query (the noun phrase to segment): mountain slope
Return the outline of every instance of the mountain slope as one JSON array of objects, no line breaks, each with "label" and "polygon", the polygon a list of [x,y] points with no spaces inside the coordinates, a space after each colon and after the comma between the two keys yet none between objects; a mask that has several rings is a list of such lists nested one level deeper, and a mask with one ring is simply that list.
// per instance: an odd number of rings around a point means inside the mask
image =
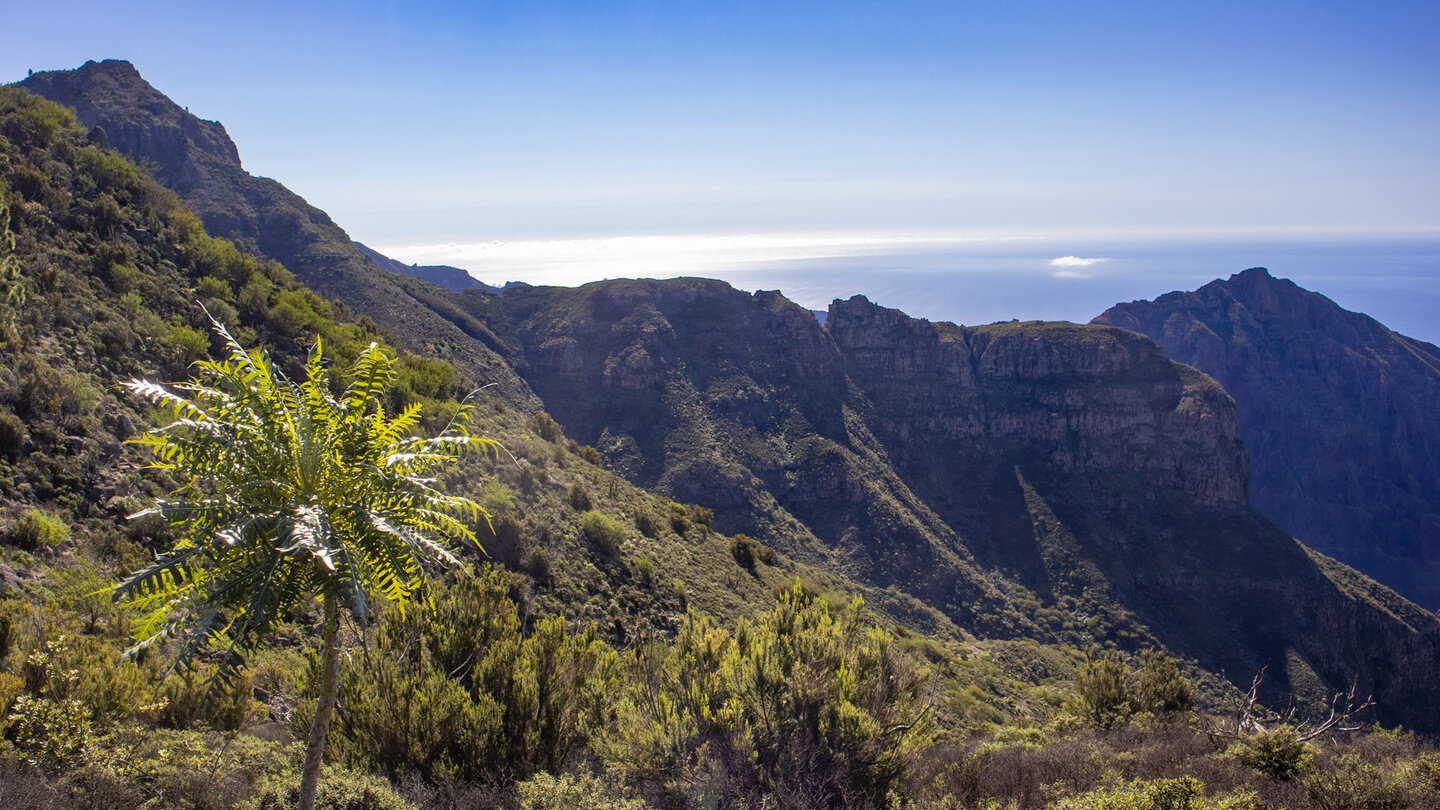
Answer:
[{"label": "mountain slope", "polygon": [[1127,648],[1157,642],[1239,679],[1267,666],[1272,699],[1296,690],[1313,698],[1358,678],[1415,724],[1440,721],[1431,685],[1418,675],[1440,660],[1440,627],[1433,616],[1296,543],[1247,506],[1247,462],[1233,403],[1213,379],[1165,358],[1157,344],[1122,329],[1064,324],[1007,324],[969,329],[915,319],[857,298],[831,305],[826,326],[776,293],[745,294],[713,280],[602,281],[576,289],[529,287],[465,301],[505,344],[507,358],[571,435],[597,446],[611,465],[642,485],[714,508],[718,528],[754,533],[803,559],[839,568],[869,584],[917,597],[971,631],[990,637],[1025,636],[1077,644],[1112,642]]},{"label": "mountain slope", "polygon": [[399,346],[452,362],[466,382],[474,385],[495,383],[510,401],[533,408],[533,397],[487,347],[488,334],[449,302],[446,291],[414,277],[382,270],[325,214],[274,180],[251,176],[242,167],[238,150],[219,123],[200,120],[148,84],[128,61],[87,62],[76,70],[37,72],[18,84],[23,88],[75,109],[82,124],[103,129],[105,142],[132,159],[153,166],[155,176],[200,216],[210,234],[229,239],[252,254],[280,262],[308,287],[376,321]]},{"label": "mountain slope", "polygon": [[1220,381],[1235,399],[1243,434],[1252,457],[1253,505],[1301,541],[1372,576],[1430,609],[1440,608],[1440,409],[1440,348],[1393,332],[1366,315],[1345,311],[1326,298],[1256,268],[1188,293],[1171,293],[1155,300],[1116,305],[1095,320],[1146,334],[1161,343],[1170,357],[1193,365]]}]

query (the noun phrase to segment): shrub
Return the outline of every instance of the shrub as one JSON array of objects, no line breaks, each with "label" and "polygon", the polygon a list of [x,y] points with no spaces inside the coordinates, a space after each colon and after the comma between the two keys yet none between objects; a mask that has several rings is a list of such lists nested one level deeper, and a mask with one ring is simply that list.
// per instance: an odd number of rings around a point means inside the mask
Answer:
[{"label": "shrub", "polygon": [[533,579],[542,584],[548,581],[550,574],[551,564],[548,553],[543,549],[535,549],[530,555],[526,565],[528,572]]},{"label": "shrub", "polygon": [[635,515],[634,522],[637,529],[642,535],[648,538],[654,538],[658,535],[659,526],[655,518],[648,512],[643,510],[637,510]]},{"label": "shrub", "polygon": [[[345,769],[327,767],[322,772],[317,793],[316,810],[414,810],[413,806],[399,796],[389,782],[382,778]],[[249,805],[250,810],[285,810],[298,806],[299,800],[298,780],[291,774],[284,774],[264,784]]]},{"label": "shrub", "polygon": [[514,511],[516,507],[514,495],[507,487],[496,481],[487,482],[480,499],[481,506],[491,515],[495,516],[508,514]]},{"label": "shrub", "polygon": [[1313,759],[1313,754],[1294,727],[1280,726],[1274,729],[1263,731],[1240,740],[1230,746],[1226,753],[1246,766],[1280,780],[1288,780],[1306,768]]},{"label": "shrub", "polygon": [[590,510],[582,514],[580,520],[581,534],[584,540],[589,543],[606,556],[613,556],[618,552],[625,535],[625,527],[617,520],[598,511]]},{"label": "shrub", "polygon": [[1158,650],[1148,649],[1142,655],[1141,668],[1135,673],[1131,701],[1136,709],[1158,715],[1165,715],[1189,710],[1194,705],[1195,685],[1181,674],[1176,659]]},{"label": "shrub", "polygon": [[636,572],[644,583],[648,584],[653,583],[657,572],[657,565],[651,558],[641,555],[633,559],[632,564]]},{"label": "shrub", "polygon": [[15,745],[33,765],[75,765],[83,762],[87,752],[94,742],[90,709],[81,701],[74,699],[54,700],[23,693],[15,701],[6,723]]},{"label": "shrub", "polygon": [[517,785],[521,810],[645,810],[646,804],[638,799],[624,797],[614,788],[594,776],[565,774],[558,778],[543,772]]},{"label": "shrub", "polygon": [[593,508],[593,503],[587,491],[579,482],[570,487],[567,493],[567,501],[570,506],[576,510],[584,512]]},{"label": "shrub", "polygon": [[4,408],[0,413],[0,454],[10,458],[16,457],[28,438],[27,432],[23,421],[12,412]]},{"label": "shrub", "polygon": [[110,266],[108,274],[112,288],[121,293],[128,293],[134,290],[140,282],[141,274],[139,270],[131,264],[117,263]]},{"label": "shrub", "polygon": [[740,567],[753,572],[756,564],[756,551],[757,543],[751,538],[744,534],[736,534],[732,539],[730,549],[733,558]]},{"label": "shrub", "polygon": [[70,528],[59,516],[31,507],[17,521],[12,530],[12,542],[23,549],[33,551],[41,548],[59,545],[70,537]]},{"label": "shrub", "polygon": [[187,365],[207,355],[210,345],[210,337],[204,332],[184,324],[177,323],[170,326],[165,338],[166,342],[176,355],[181,366]]},{"label": "shrub", "polygon": [[1404,767],[1394,768],[1368,760],[1358,752],[1349,752],[1329,762],[1306,778],[1305,786],[1311,802],[1319,810],[1403,810],[1407,808],[1436,807],[1437,790],[1424,784],[1428,780]]},{"label": "shrub", "polygon": [[563,433],[560,427],[549,414],[541,412],[529,421],[529,425],[536,435],[548,442],[559,442],[563,437]]},{"label": "shrub", "polygon": [[1126,687],[1129,670],[1116,653],[1101,654],[1098,649],[1092,649],[1086,656],[1085,662],[1077,669],[1074,680],[1083,715],[1089,721],[1103,729],[1108,729],[1129,717],[1132,712]]},{"label": "shrub", "polygon": [[1102,788],[1063,800],[1049,806],[1055,810],[1255,810],[1257,803],[1253,794],[1243,793],[1220,797],[1208,801],[1203,798],[1204,783],[1190,776],[1169,779],[1140,780]]}]

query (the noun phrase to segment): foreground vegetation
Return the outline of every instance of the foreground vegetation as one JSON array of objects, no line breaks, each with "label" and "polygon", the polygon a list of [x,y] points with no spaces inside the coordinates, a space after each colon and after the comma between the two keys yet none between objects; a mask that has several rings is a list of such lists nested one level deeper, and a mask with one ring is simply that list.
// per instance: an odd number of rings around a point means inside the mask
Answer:
[{"label": "foreground vegetation", "polygon": [[[798,586],[781,594],[770,612],[726,627],[691,611],[675,636],[618,650],[597,637],[596,628],[533,615],[522,577],[489,568],[455,572],[436,588],[433,613],[390,611],[341,663],[342,701],[318,806],[336,808],[467,807],[763,807],[1350,808],[1431,807],[1440,801],[1440,755],[1403,732],[1370,732],[1302,742],[1288,725],[1230,740],[1203,732],[1184,704],[1186,681],[1159,657],[1119,668],[1122,709],[1103,724],[1094,719],[1115,706],[1094,682],[1105,679],[1093,657],[1055,690],[1067,693],[1044,723],[947,728],[941,717],[957,707],[939,667],[921,663],[896,638],[867,622],[859,600],[836,611]],[[6,602],[9,713],[0,782],[9,807],[284,807],[294,800],[298,759],[320,673],[318,651],[301,652],[319,610],[297,613],[224,700],[200,703],[206,671],[159,681],[157,660],[121,661],[120,609],[98,605],[93,629],[56,601],[26,606]]]}]

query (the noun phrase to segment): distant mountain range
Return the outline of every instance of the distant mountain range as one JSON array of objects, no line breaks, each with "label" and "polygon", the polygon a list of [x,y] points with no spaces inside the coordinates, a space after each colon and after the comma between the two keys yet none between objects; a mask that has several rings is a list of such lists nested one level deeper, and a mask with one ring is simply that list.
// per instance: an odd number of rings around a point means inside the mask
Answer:
[{"label": "distant mountain range", "polygon": [[1252,498],[1256,508],[1306,544],[1357,568],[1428,608],[1440,608],[1440,382],[1440,347],[1395,333],[1368,316],[1344,310],[1325,297],[1255,268],[1189,292],[1175,292],[1157,299],[1117,305],[1094,320],[1146,334],[1161,344],[1169,357],[1190,364],[1217,379],[1234,398],[1251,464]]},{"label": "distant mountain range", "polygon": [[[1424,533],[1362,534],[1360,511],[1434,497],[1434,427],[1416,412],[1433,391],[1423,370],[1436,349],[1343,318],[1332,324],[1323,298],[1251,272],[1228,284],[1246,289],[1175,317],[1141,315],[1151,305],[1123,305],[1101,317],[1113,324],[1012,323],[970,328],[912,318],[859,297],[833,303],[822,320],[774,292],[745,293],[709,280],[607,281],[574,289],[512,285],[501,293],[446,289],[395,270],[278,182],[248,175],[222,126],[196,119],[151,87],[124,61],[32,75],[20,86],[71,106],[115,148],[150,165],[212,229],[260,257],[284,263],[304,283],[373,321],[400,346],[453,363],[463,383],[495,382],[502,407],[534,416],[543,408],[578,442],[594,446],[607,468],[659,494],[712,508],[717,530],[749,533],[800,561],[871,589],[875,609],[920,633],[1069,645],[1164,646],[1243,686],[1264,667],[1268,699],[1318,701],[1354,682],[1375,695],[1384,722],[1440,732],[1440,619],[1381,585],[1291,538],[1328,519],[1273,525],[1249,503],[1271,510],[1286,500],[1262,495],[1277,469],[1289,469],[1302,496],[1339,504],[1351,546],[1316,544],[1352,559],[1435,559]],[[1251,357],[1257,397],[1271,378],[1272,412],[1332,431],[1313,433],[1317,454],[1270,465],[1271,446],[1283,446],[1284,418],[1251,422],[1245,382],[1228,394],[1227,365],[1206,376],[1207,357],[1242,364]],[[1323,462],[1330,448],[1325,489],[1309,492],[1298,471]],[[1288,318],[1328,336],[1324,351],[1308,345]],[[1167,329],[1201,346],[1191,365]],[[1387,462],[1386,443],[1410,443],[1415,453]],[[1232,319],[1230,326],[1206,326],[1212,309]],[[1313,413],[1296,398],[1335,401]],[[1390,485],[1361,485],[1372,474]]]},{"label": "distant mountain range", "polygon": [[409,275],[455,292],[462,292],[473,289],[489,293],[499,293],[501,288],[480,282],[463,269],[444,265],[407,265],[397,260],[389,258],[358,242],[352,243],[378,268],[389,272]]}]

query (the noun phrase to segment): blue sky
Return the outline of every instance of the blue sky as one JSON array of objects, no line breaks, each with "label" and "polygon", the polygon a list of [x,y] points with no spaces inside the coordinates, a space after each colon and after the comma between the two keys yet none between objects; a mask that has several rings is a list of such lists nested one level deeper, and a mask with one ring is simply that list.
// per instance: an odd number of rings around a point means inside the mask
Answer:
[{"label": "blue sky", "polygon": [[74,3],[5,3],[0,80],[17,80],[29,69],[72,68],[90,58],[129,58],[149,81],[197,114],[224,122],[252,172],[277,178],[325,210],[359,240],[427,261],[426,246],[664,235],[805,235],[966,237],[1438,232],[1440,222],[1440,2],[893,2],[255,3]]}]

